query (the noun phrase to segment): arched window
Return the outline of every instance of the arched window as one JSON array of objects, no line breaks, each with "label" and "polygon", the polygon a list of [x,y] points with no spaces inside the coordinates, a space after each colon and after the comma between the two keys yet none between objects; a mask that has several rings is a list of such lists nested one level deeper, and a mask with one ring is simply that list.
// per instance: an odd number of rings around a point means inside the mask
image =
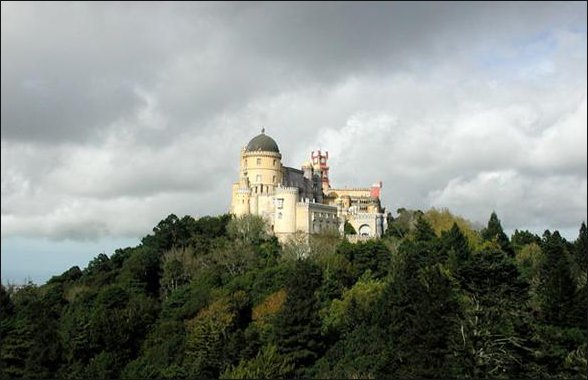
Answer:
[{"label": "arched window", "polygon": [[362,225],[361,225],[359,229],[359,235],[362,236],[370,236],[371,232],[371,228],[366,224]]}]

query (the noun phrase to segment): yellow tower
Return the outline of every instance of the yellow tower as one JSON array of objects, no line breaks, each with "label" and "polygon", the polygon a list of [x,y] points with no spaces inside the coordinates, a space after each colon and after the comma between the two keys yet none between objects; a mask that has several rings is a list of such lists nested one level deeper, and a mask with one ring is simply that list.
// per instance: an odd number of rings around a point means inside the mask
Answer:
[{"label": "yellow tower", "polygon": [[240,178],[239,183],[235,183],[233,187],[232,212],[236,215],[248,214],[248,213],[260,215],[269,213],[269,208],[273,208],[273,200],[271,197],[274,193],[277,187],[282,184],[283,176],[283,171],[281,159],[282,157],[277,144],[273,139],[265,134],[265,130],[263,128],[261,133],[250,140],[248,144],[241,150],[240,157]]},{"label": "yellow tower", "polygon": [[241,152],[241,175],[247,178],[253,195],[260,194],[270,194],[274,192],[276,187],[282,183],[282,165],[281,160],[282,156],[276,143],[273,139],[265,134],[265,130],[262,128],[262,133],[251,140]]}]

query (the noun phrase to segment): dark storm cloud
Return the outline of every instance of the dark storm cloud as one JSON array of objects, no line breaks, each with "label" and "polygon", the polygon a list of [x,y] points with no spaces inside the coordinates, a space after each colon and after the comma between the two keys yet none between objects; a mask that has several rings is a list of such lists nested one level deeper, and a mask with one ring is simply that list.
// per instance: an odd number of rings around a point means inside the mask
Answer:
[{"label": "dark storm cloud", "polygon": [[387,72],[419,66],[433,59],[462,54],[463,47],[474,50],[476,44],[496,44],[517,32],[538,33],[550,22],[564,20],[572,25],[581,17],[575,4],[507,4],[499,7],[494,4],[399,3],[304,3],[196,4],[70,3],[6,4],[2,25],[2,137],[6,139],[59,141],[81,139],[135,112],[143,104],[135,89],[139,87],[160,93],[163,110],[174,120],[170,128],[196,121],[202,124],[218,113],[238,106],[257,96],[274,95],[292,86],[307,83],[330,83],[366,70]]}]

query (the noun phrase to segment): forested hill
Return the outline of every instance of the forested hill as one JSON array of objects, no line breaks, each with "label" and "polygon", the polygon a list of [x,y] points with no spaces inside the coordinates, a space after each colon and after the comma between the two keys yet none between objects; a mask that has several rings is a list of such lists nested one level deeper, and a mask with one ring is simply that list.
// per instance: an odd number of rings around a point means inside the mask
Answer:
[{"label": "forested hill", "polygon": [[586,282],[588,233],[583,222],[576,242],[567,241],[556,231],[547,231],[541,236],[518,230],[509,238],[503,231],[496,214],[492,214],[486,228],[475,232],[468,222],[445,211],[431,210],[425,213],[401,209],[382,239],[353,244],[336,235],[313,236],[307,245],[301,235],[281,246],[274,237],[266,235],[263,220],[251,216],[235,219],[227,215],[199,218],[168,216],[138,246],[116,250],[112,256],[100,254],[82,270],[75,266],[40,286],[30,284],[18,290],[1,286],[0,373],[1,378],[272,378],[295,377],[318,378],[551,378],[586,378]]}]

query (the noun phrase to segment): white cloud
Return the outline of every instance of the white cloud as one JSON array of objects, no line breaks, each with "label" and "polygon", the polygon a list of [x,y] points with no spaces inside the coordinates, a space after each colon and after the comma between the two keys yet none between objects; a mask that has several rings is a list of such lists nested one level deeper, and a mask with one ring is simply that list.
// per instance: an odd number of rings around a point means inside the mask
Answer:
[{"label": "white cloud", "polygon": [[496,209],[506,229],[525,224],[548,228],[573,228],[586,218],[586,4],[507,4],[499,6],[447,4],[425,5],[417,4],[323,4],[314,8],[299,4],[84,4],[2,4],[2,237],[24,236],[82,240],[124,236],[141,237],[169,213],[199,215],[227,212],[230,200],[230,183],[236,179],[239,149],[263,127],[279,144],[286,165],[296,167],[308,159],[311,149],[330,150],[331,177],[334,186],[368,186],[378,180],[384,180],[383,201],[390,209],[444,207],[482,223]]}]

